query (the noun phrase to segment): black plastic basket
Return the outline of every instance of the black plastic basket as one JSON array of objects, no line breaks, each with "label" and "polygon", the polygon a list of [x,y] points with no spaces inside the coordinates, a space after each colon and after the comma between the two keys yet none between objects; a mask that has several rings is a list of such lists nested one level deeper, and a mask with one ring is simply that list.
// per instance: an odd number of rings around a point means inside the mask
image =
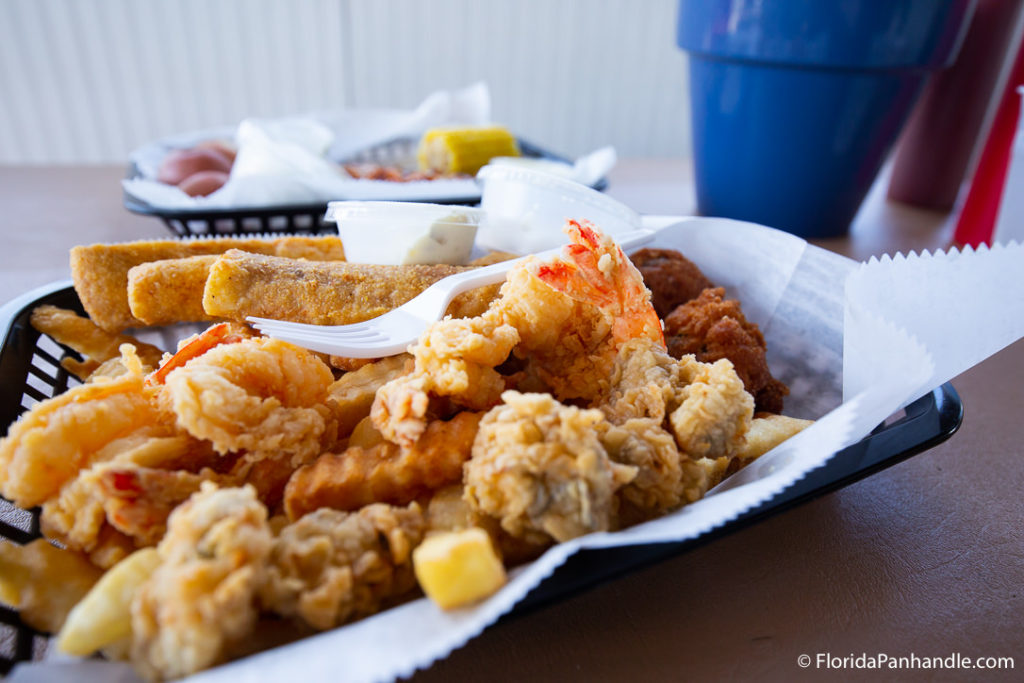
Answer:
[{"label": "black plastic basket", "polygon": [[[231,235],[251,233],[317,234],[335,231],[335,225],[323,221],[328,203],[296,204],[254,208],[224,209],[184,209],[172,210],[156,208],[125,194],[124,206],[134,213],[161,218],[170,231],[180,236],[205,235]],[[344,162],[406,166],[415,159],[416,139],[403,138],[377,145]],[[519,138],[518,142],[523,156],[572,163],[564,158]],[[449,204],[479,204],[479,193],[465,196],[446,196],[429,199],[432,203]],[[601,192],[607,187],[607,180],[603,178],[592,186]],[[133,165],[128,172],[128,178],[139,177],[140,171]]]},{"label": "black plastic basket", "polygon": [[[521,615],[621,575],[691,549],[847,485],[937,445],[954,434],[963,420],[963,406],[953,386],[947,383],[908,406],[902,414],[886,422],[864,439],[840,452],[826,464],[762,504],[700,537],[684,542],[579,551],[516,606],[510,616]],[[32,311],[38,305],[49,304],[82,312],[80,301],[69,283],[60,283],[31,293],[5,307],[0,322],[5,336],[0,351],[0,380],[5,391],[0,393],[0,417],[4,431],[33,403],[58,394],[77,381],[59,365],[65,354],[78,358],[76,353],[34,330],[28,322]],[[14,610],[0,608],[0,642],[10,643],[6,651],[0,650],[0,676],[17,662],[28,660],[41,650],[44,636],[23,623]],[[0,521],[0,535],[12,542],[23,543],[39,537],[38,510],[20,511],[0,498],[0,516],[6,515],[10,521]]]}]

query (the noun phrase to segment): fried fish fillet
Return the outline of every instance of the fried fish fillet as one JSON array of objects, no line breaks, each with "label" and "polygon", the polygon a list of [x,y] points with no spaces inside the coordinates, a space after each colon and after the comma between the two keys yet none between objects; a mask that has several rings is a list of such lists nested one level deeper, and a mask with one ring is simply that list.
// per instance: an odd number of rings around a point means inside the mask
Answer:
[{"label": "fried fish fillet", "polygon": [[[211,268],[202,300],[207,315],[243,322],[248,315],[313,324],[333,325],[360,322],[383,314],[403,304],[440,279],[469,268],[449,265],[408,265],[402,266],[304,261],[254,254],[233,249],[219,257]],[[449,314],[460,315],[487,307],[484,299],[494,294],[492,286],[458,295],[449,308]]]},{"label": "fried fish fillet", "polygon": [[127,289],[129,270],[143,263],[203,255],[220,254],[232,249],[237,249],[289,258],[315,260],[342,260],[344,256],[340,238],[333,236],[292,236],[275,238],[222,238],[187,240],[161,240],[77,246],[71,250],[70,263],[75,290],[93,321],[103,329],[114,331],[144,324],[132,314]]},{"label": "fried fish fillet", "polygon": [[133,316],[147,325],[166,325],[182,322],[201,322],[215,320],[203,308],[203,292],[210,269],[218,255],[203,255],[176,259],[169,259],[145,263],[132,267],[128,272],[127,286],[129,307]]}]

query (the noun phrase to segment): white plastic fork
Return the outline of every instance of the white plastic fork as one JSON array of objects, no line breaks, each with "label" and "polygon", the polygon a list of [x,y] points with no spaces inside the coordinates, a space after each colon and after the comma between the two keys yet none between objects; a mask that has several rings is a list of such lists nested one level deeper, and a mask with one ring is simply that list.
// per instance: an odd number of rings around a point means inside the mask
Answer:
[{"label": "white plastic fork", "polygon": [[[453,298],[462,292],[503,281],[510,270],[527,257],[515,259],[470,270],[441,279],[401,306],[376,318],[359,323],[335,326],[313,325],[248,316],[247,321],[264,334],[312,350],[350,358],[379,358],[402,353],[421,336],[427,326],[441,318]],[[651,241],[656,233],[643,230],[627,233],[615,240],[625,250],[636,248]],[[536,254],[541,258],[548,258],[562,252],[561,247]]]}]

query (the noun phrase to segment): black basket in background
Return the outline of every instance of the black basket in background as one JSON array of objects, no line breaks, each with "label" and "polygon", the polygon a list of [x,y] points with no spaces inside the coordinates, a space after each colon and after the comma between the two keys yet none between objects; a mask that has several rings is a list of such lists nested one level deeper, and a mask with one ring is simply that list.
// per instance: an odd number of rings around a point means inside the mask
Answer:
[{"label": "black basket in background", "polygon": [[[181,236],[212,235],[233,235],[257,233],[305,234],[335,233],[335,225],[324,220],[327,203],[297,204],[235,209],[159,209],[125,194],[124,205],[128,210],[141,215],[155,216],[161,219],[172,233]],[[403,138],[374,146],[341,163],[371,163],[411,169],[415,167],[417,139]],[[520,139],[518,143],[523,156],[572,163],[569,160]],[[479,194],[468,196],[449,196],[429,199],[430,203],[449,204],[479,204]],[[601,192],[607,187],[607,180],[603,178],[592,187]],[[134,165],[129,169],[128,178],[135,178],[141,175]]]}]

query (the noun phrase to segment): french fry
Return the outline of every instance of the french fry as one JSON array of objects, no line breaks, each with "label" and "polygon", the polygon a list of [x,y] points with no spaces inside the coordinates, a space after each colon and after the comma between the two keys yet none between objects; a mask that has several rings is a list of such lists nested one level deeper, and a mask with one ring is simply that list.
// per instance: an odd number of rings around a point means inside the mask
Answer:
[{"label": "french fry", "polygon": [[100,649],[115,645],[131,637],[131,601],[136,591],[149,577],[162,560],[156,548],[145,548],[134,552],[109,570],[70,612],[57,638],[57,647],[63,652],[78,656],[88,656]]},{"label": "french fry", "polygon": [[7,542],[0,543],[0,601],[18,610],[22,620],[35,629],[50,633],[58,631],[72,607],[85,595],[101,576],[102,571],[94,566],[82,555],[76,552],[58,548],[43,539],[37,539],[23,546]]}]

